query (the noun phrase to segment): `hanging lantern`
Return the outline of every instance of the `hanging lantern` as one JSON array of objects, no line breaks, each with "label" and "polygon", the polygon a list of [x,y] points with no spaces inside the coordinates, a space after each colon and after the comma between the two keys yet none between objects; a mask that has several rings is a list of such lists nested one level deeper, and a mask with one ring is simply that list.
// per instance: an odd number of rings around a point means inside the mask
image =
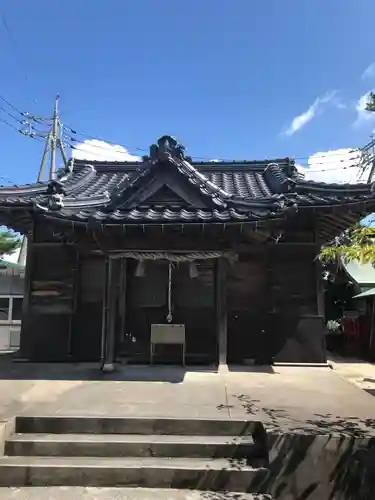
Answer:
[{"label": "hanging lantern", "polygon": [[189,265],[189,275],[191,279],[197,278],[199,275],[199,274],[197,266],[195,262],[190,262]]},{"label": "hanging lantern", "polygon": [[145,264],[144,260],[139,260],[135,271],[135,276],[140,277],[144,277],[145,275]]}]

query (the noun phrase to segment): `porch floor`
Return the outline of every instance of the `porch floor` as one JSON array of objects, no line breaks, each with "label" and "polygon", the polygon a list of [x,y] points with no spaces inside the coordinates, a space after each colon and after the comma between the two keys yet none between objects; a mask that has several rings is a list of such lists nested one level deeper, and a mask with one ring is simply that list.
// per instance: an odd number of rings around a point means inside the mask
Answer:
[{"label": "porch floor", "polygon": [[268,428],[282,431],[293,430],[299,432],[314,430],[317,434],[340,433],[357,429],[375,435],[375,398],[351,384],[326,367],[296,367],[286,366],[264,367],[233,367],[219,372],[212,368],[201,369],[174,367],[161,367],[128,366],[120,367],[115,373],[103,375],[98,369],[98,365],[84,364],[44,364],[12,363],[9,358],[0,356],[0,422],[19,414],[47,415],[151,417],[229,419],[261,419]]}]

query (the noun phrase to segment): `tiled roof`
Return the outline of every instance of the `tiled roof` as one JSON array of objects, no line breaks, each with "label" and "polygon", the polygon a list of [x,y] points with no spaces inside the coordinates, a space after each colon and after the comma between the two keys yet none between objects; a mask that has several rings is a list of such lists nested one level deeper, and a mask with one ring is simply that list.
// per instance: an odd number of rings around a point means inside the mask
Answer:
[{"label": "tiled roof", "polygon": [[[153,155],[142,163],[99,162],[75,161],[73,171],[60,181],[62,196],[61,207],[45,208],[51,216],[67,220],[86,221],[95,220],[102,223],[178,222],[241,221],[257,221],[282,216],[290,207],[299,208],[312,207],[316,209],[326,206],[375,202],[375,197],[369,184],[345,185],[318,183],[303,180],[294,166],[294,162],[288,158],[255,162],[191,162],[184,156],[166,148],[162,138]],[[47,182],[0,189],[0,207],[34,207],[38,210],[45,205],[53,191]],[[176,193],[176,199],[171,201],[152,198],[161,186],[166,186]]]}]

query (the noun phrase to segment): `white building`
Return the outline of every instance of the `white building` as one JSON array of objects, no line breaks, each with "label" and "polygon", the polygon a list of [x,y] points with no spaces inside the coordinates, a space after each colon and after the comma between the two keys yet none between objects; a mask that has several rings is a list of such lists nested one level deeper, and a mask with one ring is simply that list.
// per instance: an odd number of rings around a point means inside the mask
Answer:
[{"label": "white building", "polygon": [[20,342],[20,334],[22,314],[22,308],[24,291],[25,245],[22,245],[22,247],[11,255],[4,255],[0,260],[0,352],[18,350]]}]

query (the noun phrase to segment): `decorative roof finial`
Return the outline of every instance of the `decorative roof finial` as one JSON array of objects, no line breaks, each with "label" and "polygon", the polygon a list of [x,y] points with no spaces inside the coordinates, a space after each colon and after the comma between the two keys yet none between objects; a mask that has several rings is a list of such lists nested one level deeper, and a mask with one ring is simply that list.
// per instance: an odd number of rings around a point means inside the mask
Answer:
[{"label": "decorative roof finial", "polygon": [[179,144],[175,138],[171,136],[166,135],[159,138],[156,144],[151,145],[150,150],[150,160],[158,160],[165,159],[166,155],[169,155],[173,157],[181,160],[185,159],[185,147]]}]

